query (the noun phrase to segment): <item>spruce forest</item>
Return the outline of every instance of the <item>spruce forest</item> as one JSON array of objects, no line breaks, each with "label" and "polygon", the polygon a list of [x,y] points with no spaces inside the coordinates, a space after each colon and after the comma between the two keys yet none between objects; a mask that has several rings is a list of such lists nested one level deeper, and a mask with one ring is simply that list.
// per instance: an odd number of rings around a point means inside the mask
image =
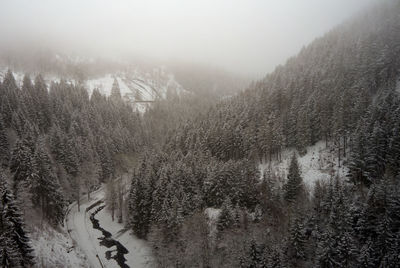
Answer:
[{"label": "spruce forest", "polygon": [[[379,2],[338,25],[304,47],[295,55],[260,79],[251,81],[222,70],[180,65],[172,66],[141,76],[122,63],[63,60],[54,61],[50,52],[39,59],[15,55],[8,50],[1,55],[0,88],[0,267],[184,267],[302,268],[371,267],[390,268],[400,267],[400,1],[392,0]],[[107,86],[88,82],[106,76]]]}]

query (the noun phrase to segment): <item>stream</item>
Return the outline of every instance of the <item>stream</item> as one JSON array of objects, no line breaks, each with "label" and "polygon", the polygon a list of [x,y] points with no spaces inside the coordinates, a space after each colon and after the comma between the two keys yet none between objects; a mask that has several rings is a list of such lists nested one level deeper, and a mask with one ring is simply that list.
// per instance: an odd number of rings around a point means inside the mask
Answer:
[{"label": "stream", "polygon": [[[105,256],[108,260],[110,259],[114,259],[118,264],[121,268],[129,268],[129,267],[126,263],[126,259],[124,255],[128,253],[129,252],[119,241],[115,240],[112,238],[112,234],[100,226],[99,222],[100,221],[95,218],[95,215],[101,211],[103,208],[104,210],[105,205],[103,205],[99,207],[92,213],[91,212],[90,219],[91,221],[94,229],[96,229],[102,232],[103,236],[103,237],[98,238],[100,241],[100,245],[109,248],[116,246],[116,249],[106,251]],[[95,203],[93,207],[100,204],[101,203]],[[114,256],[111,254],[115,252]]]}]

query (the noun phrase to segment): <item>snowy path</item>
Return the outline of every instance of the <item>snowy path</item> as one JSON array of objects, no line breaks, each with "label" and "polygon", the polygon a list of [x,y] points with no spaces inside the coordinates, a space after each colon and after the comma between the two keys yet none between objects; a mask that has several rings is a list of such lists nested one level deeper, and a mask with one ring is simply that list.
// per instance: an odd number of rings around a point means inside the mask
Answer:
[{"label": "snowy path", "polygon": [[66,218],[66,226],[67,230],[71,237],[82,250],[86,255],[90,264],[93,268],[97,267],[101,267],[100,261],[97,257],[98,255],[102,263],[103,262],[102,257],[98,252],[95,243],[97,243],[97,239],[93,239],[92,231],[88,228],[91,228],[91,224],[89,219],[89,215],[86,211],[87,207],[93,203],[99,200],[103,197],[103,191],[99,190],[92,195],[92,199],[89,203],[87,200],[82,202],[80,207],[80,211],[78,211],[78,206],[76,202],[73,203],[70,208],[68,214]]},{"label": "snowy path", "polygon": [[[103,188],[93,193],[90,201],[83,199],[79,210],[76,202],[71,205],[65,220],[65,225],[71,237],[79,248],[84,252],[92,268],[107,268],[120,267],[114,258],[106,258],[106,254],[110,254],[110,248],[100,244],[101,240],[99,238],[104,238],[102,231],[94,228],[92,223],[90,217],[100,205],[105,206],[101,202],[104,198],[104,191]],[[111,234],[111,237],[123,245],[129,251],[125,255],[127,267],[135,268],[150,267],[149,263],[151,259],[149,249],[144,241],[138,239],[129,233],[129,231],[124,230],[124,226],[116,222],[112,222],[110,214],[104,208],[96,212],[96,218],[102,228]]]}]

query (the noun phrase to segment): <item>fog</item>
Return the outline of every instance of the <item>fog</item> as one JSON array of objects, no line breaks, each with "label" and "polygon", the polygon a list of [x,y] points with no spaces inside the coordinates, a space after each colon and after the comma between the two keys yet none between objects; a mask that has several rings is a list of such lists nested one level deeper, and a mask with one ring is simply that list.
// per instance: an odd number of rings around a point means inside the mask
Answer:
[{"label": "fog", "polygon": [[253,77],[265,74],[300,50],[302,46],[307,44],[330,29],[378,0],[206,0],[199,1],[185,0],[83,0],[0,0],[0,34],[3,44],[41,46],[90,56],[115,57],[119,58],[135,56],[151,58],[164,61],[169,60],[177,60],[212,65]]}]

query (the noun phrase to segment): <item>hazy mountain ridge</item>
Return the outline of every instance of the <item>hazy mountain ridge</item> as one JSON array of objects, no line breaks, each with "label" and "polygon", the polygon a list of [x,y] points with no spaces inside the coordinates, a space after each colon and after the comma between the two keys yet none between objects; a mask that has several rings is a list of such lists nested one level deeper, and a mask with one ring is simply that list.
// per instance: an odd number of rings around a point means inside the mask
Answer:
[{"label": "hazy mountain ridge", "polygon": [[12,70],[16,73],[21,73],[42,74],[50,79],[57,79],[62,78],[66,80],[82,82],[100,79],[109,76],[120,76],[125,79],[133,79],[145,80],[152,86],[163,83],[163,86],[171,86],[172,81],[175,87],[183,86],[188,91],[205,96],[214,96],[218,97],[235,94],[246,86],[249,80],[239,75],[228,72],[222,69],[209,66],[171,61],[167,62],[158,62],[156,61],[148,63],[142,60],[134,59],[127,59],[123,60],[119,59],[88,57],[71,54],[59,53],[49,50],[19,49],[10,52],[6,49],[0,50],[0,63],[3,75],[8,68]]}]

